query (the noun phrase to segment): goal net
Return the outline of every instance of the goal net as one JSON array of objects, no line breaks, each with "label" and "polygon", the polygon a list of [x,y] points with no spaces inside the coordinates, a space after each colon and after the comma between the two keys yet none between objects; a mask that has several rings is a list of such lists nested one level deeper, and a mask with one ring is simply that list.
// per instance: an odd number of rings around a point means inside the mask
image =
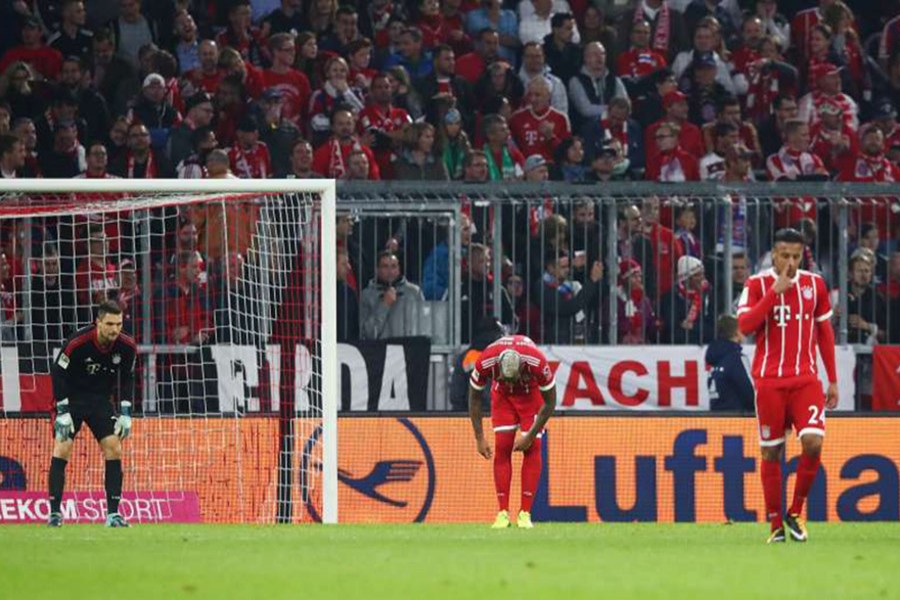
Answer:
[{"label": "goal net", "polygon": [[[313,181],[76,179],[72,180],[0,180],[0,440],[0,494],[13,498],[18,521],[43,520],[47,514],[46,481],[53,440],[49,413],[54,405],[49,367],[67,336],[96,319],[95,308],[102,300],[115,300],[123,310],[124,331],[135,339],[139,350],[133,435],[124,442],[125,487],[120,512],[134,522],[333,522],[337,520],[334,181]],[[101,521],[105,516],[103,455],[86,425],[79,433],[68,468],[63,510],[67,522]]]}]

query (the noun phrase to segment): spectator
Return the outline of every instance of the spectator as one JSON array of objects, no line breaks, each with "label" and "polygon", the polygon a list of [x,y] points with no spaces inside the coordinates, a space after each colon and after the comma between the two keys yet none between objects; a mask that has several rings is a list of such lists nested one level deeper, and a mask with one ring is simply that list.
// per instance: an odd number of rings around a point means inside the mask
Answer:
[{"label": "spectator", "polygon": [[232,172],[240,178],[257,179],[266,179],[272,176],[271,160],[268,148],[265,143],[259,141],[259,124],[256,118],[251,115],[247,115],[238,123],[237,134],[237,141],[228,151]]},{"label": "spectator", "polygon": [[313,179],[322,178],[323,175],[313,170],[313,158],[314,156],[312,146],[309,142],[301,138],[295,141],[290,154],[291,166],[291,170],[285,177],[291,179]]},{"label": "spectator", "polygon": [[60,75],[60,88],[73,96],[76,102],[77,115],[86,122],[85,141],[89,142],[103,139],[110,125],[110,114],[106,100],[95,90],[91,87],[84,85],[85,73],[82,60],[75,57],[68,57],[63,60]]},{"label": "spectator", "polygon": [[141,289],[137,281],[137,274],[134,263],[131,259],[124,259],[119,266],[119,289],[112,295],[123,311],[123,330],[130,335],[137,337],[142,336],[141,326],[143,308],[142,310],[143,301]]},{"label": "spectator", "polygon": [[36,131],[40,154],[45,154],[52,148],[54,141],[54,132],[58,124],[62,122],[70,122],[75,124],[77,130],[76,135],[80,138],[85,137],[86,122],[78,117],[78,103],[74,94],[65,89],[58,89],[54,91],[49,109],[35,120]]},{"label": "spectator", "polygon": [[640,264],[632,259],[625,259],[620,262],[617,292],[618,306],[618,340],[620,344],[645,344],[656,338],[658,323],[649,295],[645,294],[643,274]]},{"label": "spectator", "polygon": [[850,8],[840,0],[836,0],[824,10],[824,23],[830,27],[834,35],[831,40],[831,46],[838,64],[845,66],[844,80],[848,85],[847,89],[855,97],[861,97],[865,92],[871,93],[871,80],[867,71],[866,62],[868,58],[860,40],[859,34],[855,28],[854,15]]},{"label": "spectator", "polygon": [[628,160],[620,156],[618,147],[611,145],[604,145],[599,148],[594,150],[594,156],[590,164],[590,170],[587,176],[588,181],[604,182],[621,181],[628,180]]},{"label": "spectator", "polygon": [[689,97],[689,121],[702,127],[715,119],[717,107],[722,105],[726,100],[730,92],[716,80],[716,65],[711,53],[697,54],[690,66],[686,71],[681,83],[683,89],[687,90]]},{"label": "spectator", "polygon": [[595,160],[599,152],[608,146],[616,150],[619,158],[626,161],[625,169],[638,170],[643,169],[645,164],[643,137],[638,123],[630,118],[631,112],[631,101],[625,97],[616,97],[610,100],[608,114],[604,118],[591,120],[582,127],[585,137],[585,143],[589,160]]},{"label": "spectator", "polygon": [[368,104],[361,112],[359,118],[358,132],[362,139],[371,141],[368,145],[372,148],[380,173],[384,179],[393,179],[394,165],[397,159],[394,149],[403,139],[406,127],[412,123],[412,119],[406,110],[394,106],[392,102],[393,96],[392,87],[389,77],[383,74],[377,74],[373,80]]},{"label": "spectator", "polygon": [[767,157],[778,152],[784,142],[784,132],[785,122],[798,118],[798,107],[794,96],[780,95],[775,97],[772,103],[772,113],[760,127],[759,136],[763,155]]},{"label": "spectator", "polygon": [[131,120],[144,124],[150,132],[153,147],[158,150],[166,147],[170,129],[180,121],[180,116],[174,106],[166,100],[167,89],[165,79],[157,73],[151,73],[143,80],[141,95],[133,107],[131,114]]},{"label": "spectator", "polygon": [[198,48],[198,66],[183,75],[194,92],[204,92],[214,96],[218,91],[219,85],[225,74],[224,70],[219,70],[219,48],[215,41],[206,39],[200,42]]},{"label": "spectator", "polygon": [[334,112],[338,107],[351,110],[354,116],[359,114],[365,107],[362,92],[352,87],[349,78],[349,67],[344,59],[339,57],[334,57],[328,61],[325,71],[327,79],[324,85],[313,94],[310,103],[310,131],[313,137],[313,144],[326,140],[331,132],[330,127]]},{"label": "spectator", "polygon": [[747,64],[745,72],[735,75],[736,87],[742,89],[746,84],[746,95],[745,99],[746,114],[755,124],[760,125],[770,116],[773,101],[780,96],[796,96],[799,83],[799,73],[796,67],[785,62],[773,37],[768,35],[759,42],[758,57],[754,56],[753,60]]},{"label": "spectator", "polygon": [[396,178],[402,180],[426,180],[445,181],[449,179],[447,171],[442,159],[437,156],[434,150],[435,136],[435,129],[430,123],[415,123],[408,128],[406,147],[396,165]]},{"label": "spectator", "polygon": [[59,73],[63,57],[58,50],[43,43],[43,35],[40,20],[32,16],[24,19],[21,34],[22,44],[12,48],[4,53],[0,59],[0,72],[5,71],[10,64],[21,61],[27,63],[45,79],[55,80]]},{"label": "spectator", "polygon": [[[265,86],[263,70],[257,67],[254,63],[246,61],[238,51],[231,47],[223,47],[220,51],[219,65],[224,72],[226,77],[230,76],[237,76],[244,89],[245,94],[240,95],[243,100],[247,96],[253,99],[257,99],[261,96]],[[225,80],[223,77],[220,88]]]},{"label": "spectator", "polygon": [[544,182],[549,180],[549,168],[546,160],[541,154],[533,154],[526,159],[524,169],[526,182]]},{"label": "spectator", "polygon": [[592,264],[587,281],[583,284],[570,280],[570,262],[567,253],[563,250],[548,251],[544,260],[544,272],[536,294],[541,298],[541,310],[543,314],[543,323],[542,342],[550,344],[585,344],[591,336],[588,311],[599,296],[601,280],[603,276],[603,265],[598,261]]},{"label": "spectator", "polygon": [[301,136],[300,128],[294,122],[283,117],[283,95],[278,89],[270,88],[265,91],[257,105],[257,116],[260,127],[260,140],[269,148],[274,176],[283,177],[290,169],[290,162],[291,150],[295,141]]},{"label": "spectator", "polygon": [[86,12],[84,4],[81,0],[62,0],[60,10],[61,20],[59,30],[48,38],[48,45],[59,52],[62,57],[68,57],[72,56],[86,59],[89,55],[92,45],[92,33],[84,28],[86,20]]},{"label": "spectator", "polygon": [[564,114],[568,115],[569,108],[568,97],[566,86],[560,78],[550,72],[546,65],[543,47],[540,42],[531,42],[524,45],[522,65],[519,72],[519,77],[523,85],[527,88],[531,81],[537,78],[542,78],[548,83],[551,93],[551,103],[552,107]]},{"label": "spectator", "polygon": [[176,167],[176,173],[178,178],[183,179],[200,179],[208,177],[206,166],[207,160],[210,152],[218,147],[218,143],[215,132],[211,127],[201,127],[193,131],[191,135],[191,141],[192,153],[179,163]]},{"label": "spectator", "polygon": [[658,302],[658,298],[665,296],[673,288],[673,274],[675,262],[679,260],[685,250],[675,241],[674,231],[660,222],[660,211],[661,201],[655,195],[642,200],[641,211],[643,227],[643,234],[650,242],[653,261],[653,268],[651,272],[656,274],[656,281],[649,281],[647,287],[654,302]]},{"label": "spectator", "polygon": [[86,170],[77,176],[80,178],[105,179],[112,179],[117,177],[108,173],[108,152],[102,142],[96,141],[88,145],[88,150],[86,154]]},{"label": "spectator", "polygon": [[451,180],[459,180],[463,178],[466,158],[472,151],[468,136],[462,127],[462,116],[459,110],[452,108],[445,113],[438,131],[438,146],[445,167]]},{"label": "spectator", "polygon": [[751,265],[747,253],[743,251],[737,251],[732,253],[732,267],[730,276],[731,288],[730,296],[731,300],[730,304],[725,308],[730,313],[736,311],[739,304],[740,298],[747,280],[751,273]]},{"label": "spectator", "polygon": [[800,99],[798,106],[798,118],[812,126],[819,120],[819,108],[822,104],[831,103],[841,108],[845,124],[855,130],[859,128],[858,107],[855,101],[848,95],[841,91],[841,85],[840,68],[830,63],[819,63],[810,68],[811,81],[816,82],[817,91],[811,92]]},{"label": "spectator", "polygon": [[494,277],[491,271],[491,252],[490,247],[476,243],[469,245],[465,270],[461,273],[462,279],[460,302],[462,339],[464,344],[472,339],[474,333],[472,328],[486,317],[494,314],[498,301],[503,322],[511,322],[513,318],[513,308],[505,292],[498,300],[494,295]]},{"label": "spectator", "polygon": [[4,252],[0,252],[0,343],[10,342],[15,343],[18,338],[18,324],[25,319],[23,313],[18,309],[15,285],[13,280],[11,264]]},{"label": "spectator", "polygon": [[568,183],[584,183],[589,181],[590,170],[585,161],[585,151],[582,139],[577,136],[570,136],[561,141],[554,152],[552,168],[550,172],[550,178],[555,181],[564,181]]},{"label": "spectator", "polygon": [[[878,290],[890,305],[892,317],[891,318],[891,330],[896,330],[896,324],[900,319],[896,317],[895,304],[900,295],[900,251],[893,251],[890,256],[887,271],[882,283],[878,288]],[[892,333],[889,340],[892,344],[900,341]]]},{"label": "spectator", "polygon": [[438,45],[433,50],[433,72],[417,83],[418,89],[428,104],[430,118],[437,120],[440,116],[433,110],[436,104],[435,99],[440,95],[452,98],[455,108],[459,109],[463,117],[466,130],[470,129],[474,123],[474,109],[475,101],[471,87],[466,80],[456,74],[456,64],[455,51],[448,45]]},{"label": "spectator", "polygon": [[359,302],[356,289],[350,286],[347,279],[352,270],[347,249],[338,247],[336,257],[337,288],[336,292],[337,302],[337,343],[356,342],[359,338]]},{"label": "spectator", "polygon": [[715,308],[709,284],[705,277],[702,261],[694,257],[684,256],[678,260],[677,269],[678,283],[662,301],[660,316],[664,324],[662,343],[702,345],[712,341],[715,331]]},{"label": "spectator", "polygon": [[517,51],[522,42],[519,36],[518,18],[514,10],[504,9],[502,0],[481,0],[481,7],[470,11],[466,14],[466,32],[473,38],[480,37],[482,31],[489,30],[498,32],[499,46],[498,53],[500,58],[511,64],[515,64]]},{"label": "spectator", "polygon": [[888,260],[886,256],[880,252],[880,236],[877,224],[872,222],[866,222],[859,225],[857,251],[866,250],[871,259],[874,277],[873,281],[877,284],[879,284],[886,279],[888,268]]},{"label": "spectator", "polygon": [[688,32],[681,12],[673,9],[668,0],[647,0],[638,3],[632,15],[624,14],[620,22],[619,40],[631,39],[631,31],[635,24],[645,22],[649,23],[651,28],[651,39],[650,48],[665,54],[669,60],[673,59],[677,54],[688,47],[689,43]]},{"label": "spectator", "polygon": [[[445,300],[449,286],[450,270],[449,262],[450,252],[447,236],[445,233],[442,238],[435,246],[426,259],[423,266],[422,289],[424,298],[430,301]],[[463,261],[463,271],[466,271],[465,262],[471,244],[474,227],[468,214],[461,212],[459,224],[460,245]]]},{"label": "spectator", "polygon": [[347,159],[350,152],[355,149],[365,153],[369,163],[368,180],[380,180],[380,172],[373,153],[369,147],[362,144],[355,134],[355,118],[351,110],[340,107],[331,114],[331,128],[333,132],[331,138],[317,149],[314,154],[313,169],[328,178],[340,178],[347,172]]},{"label": "spectator", "polygon": [[483,121],[486,142],[483,149],[488,162],[489,178],[492,181],[520,180],[524,175],[525,158],[518,149],[511,145],[510,131],[505,119],[499,115],[487,115]]},{"label": "spectator", "polygon": [[433,71],[433,65],[431,53],[425,49],[422,31],[417,27],[407,27],[399,38],[399,51],[388,58],[382,66],[386,69],[396,66],[402,66],[409,75],[414,84],[420,80],[425,78]]},{"label": "spectator", "polygon": [[587,44],[595,41],[602,43],[610,52],[611,58],[616,59],[620,50],[618,42],[618,34],[616,30],[607,19],[607,14],[597,6],[589,3],[584,9],[580,19],[581,27],[580,31],[581,35],[581,44]]},{"label": "spectator", "polygon": [[65,280],[61,271],[59,253],[54,245],[48,243],[43,246],[43,254],[37,263],[38,268],[32,280],[30,302],[32,339],[44,351],[38,350],[35,355],[52,356],[51,349],[59,346],[66,337],[76,327],[75,304],[71,281]]},{"label": "spectator", "polygon": [[630,35],[630,46],[629,50],[619,55],[616,61],[616,74],[621,78],[623,82],[633,90],[636,83],[643,78],[668,65],[664,52],[650,47],[650,39],[651,31],[650,24],[646,21],[641,21],[633,24]]},{"label": "spectator", "polygon": [[648,158],[648,163],[645,178],[649,181],[672,182],[698,181],[700,177],[699,166],[696,156],[683,149],[679,143],[680,127],[676,124],[666,122],[657,127],[654,133],[656,152]]},{"label": "spectator", "polygon": [[688,120],[689,109],[688,96],[676,90],[667,93],[663,99],[663,105],[665,109],[665,117],[647,127],[644,134],[644,146],[647,150],[647,161],[648,169],[655,156],[659,152],[656,141],[656,135],[658,128],[667,123],[676,125],[678,129],[677,145],[685,151],[695,157],[701,157],[706,153],[700,128]]},{"label": "spectator", "polygon": [[305,24],[302,12],[302,0],[281,0],[280,7],[276,9],[263,19],[261,26],[272,34],[283,33],[291,33],[296,34],[304,30]]},{"label": "spectator", "polygon": [[713,17],[720,23],[724,40],[729,43],[736,37],[738,28],[737,23],[733,20],[732,15],[727,9],[723,0],[694,0],[688,4],[684,12],[684,20],[689,31],[695,31],[698,25],[704,18]]},{"label": "spectator", "polygon": [[[209,152],[206,159],[206,170],[207,178],[212,179],[237,179],[238,177],[232,172],[230,167],[231,163],[230,158],[227,151],[219,148],[216,148]],[[225,226],[224,219],[222,225]]]},{"label": "spectator", "polygon": [[339,55],[345,56],[349,56],[347,51],[348,45],[357,40],[361,37],[358,27],[358,14],[354,6],[344,5],[338,7],[335,12],[334,23],[331,33],[320,38],[319,45],[320,49]]},{"label": "spectator", "polygon": [[[844,161],[837,179],[844,182],[863,183],[879,182],[884,183],[900,182],[900,170],[884,156],[884,135],[878,127],[869,125],[865,128],[860,137],[861,145],[860,152]],[[880,236],[885,239],[891,239],[891,223],[896,220],[896,204],[894,198],[879,197],[858,199],[859,207],[853,211],[856,222],[877,222]]]},{"label": "spectator", "polygon": [[396,66],[386,70],[390,79],[393,91],[393,101],[394,105],[407,111],[412,119],[416,121],[422,120],[425,115],[425,103],[417,89],[412,84],[409,75],[402,66]]},{"label": "spectator", "polygon": [[570,79],[568,87],[573,119],[578,129],[591,120],[605,117],[607,113],[607,105],[613,97],[627,97],[627,92],[621,80],[606,66],[606,49],[598,42],[594,42],[584,47],[584,64],[579,73]]},{"label": "spectator", "polygon": [[135,91],[139,91],[141,87],[141,81],[138,77],[138,69],[122,58],[115,54],[115,45],[112,33],[105,28],[94,32],[92,43],[91,65],[89,70],[93,76],[93,86],[107,101],[113,114],[126,113],[128,103],[133,97]]},{"label": "spectator", "polygon": [[[552,73],[564,82],[568,82],[579,73],[582,66],[582,50],[573,40],[575,29],[575,23],[574,16],[567,12],[560,12],[553,15],[551,19],[551,33],[544,38],[543,46],[546,62]],[[593,42],[584,47],[592,46],[600,42]],[[572,101],[570,89],[570,102]]]},{"label": "spectator", "polygon": [[821,104],[818,109],[819,113],[819,120],[811,129],[811,152],[822,159],[823,163],[830,174],[837,174],[842,164],[852,162],[859,154],[858,134],[846,124],[842,117],[842,108],[830,102]]},{"label": "spectator", "polygon": [[227,25],[225,30],[220,32],[216,37],[216,43],[222,48],[228,47],[236,50],[244,61],[256,65],[266,64],[271,60],[271,56],[266,46],[265,38],[261,31],[252,25],[252,15],[251,2],[247,0],[234,0],[229,6],[227,14]]},{"label": "spectator", "polygon": [[170,162],[177,165],[189,156],[194,149],[192,142],[193,135],[196,130],[209,127],[213,120],[214,110],[211,96],[205,92],[200,91],[188,98],[185,108],[185,118],[169,132],[167,155]]},{"label": "spectator", "polygon": [[376,278],[371,280],[361,294],[360,305],[361,339],[386,339],[418,335],[420,331],[422,310],[424,299],[419,287],[407,281],[401,272],[397,255],[390,250],[379,252]]},{"label": "spectator", "polygon": [[114,36],[117,55],[124,60],[134,68],[138,68],[139,64],[138,57],[139,50],[146,45],[154,43],[157,38],[151,22],[144,17],[141,11],[141,0],[119,0],[119,17],[109,22],[109,27]]},{"label": "spectator", "polygon": [[693,49],[679,53],[672,65],[672,70],[677,80],[681,81],[681,88],[685,89],[684,80],[691,81],[692,77],[690,70],[695,70],[699,67],[714,69],[713,80],[718,83],[729,93],[733,95],[737,93],[730,72],[729,66],[715,49],[715,33],[711,26],[707,25],[698,25],[694,32],[694,42]]},{"label": "spectator", "polygon": [[25,165],[26,152],[25,146],[19,138],[13,135],[8,134],[0,135],[0,178],[6,179],[17,178]]},{"label": "spectator", "polygon": [[702,132],[707,153],[716,149],[716,125],[722,123],[728,123],[735,127],[738,133],[739,141],[754,153],[754,165],[762,165],[762,156],[759,139],[756,127],[742,116],[740,101],[735,96],[725,95],[715,106],[716,116],[715,121],[704,125]]},{"label": "spectator", "polygon": [[456,73],[463,79],[473,86],[480,80],[488,65],[499,59],[500,37],[496,30],[485,28],[479,31],[474,51],[461,56],[456,62]]},{"label": "spectator", "polygon": [[150,147],[150,131],[141,123],[137,122],[128,127],[128,151],[118,159],[110,165],[110,172],[120,177],[132,179],[144,179],[165,178],[171,176],[171,170],[168,162],[164,155],[158,153]]},{"label": "spectator", "polygon": [[37,135],[35,126],[32,120],[26,117],[16,118],[12,125],[12,134],[22,142],[25,150],[24,161],[24,165],[18,172],[19,176],[34,178],[40,176],[40,172],[37,153]]},{"label": "spectator", "polygon": [[522,153],[528,155],[539,154],[546,160],[552,160],[556,148],[571,132],[568,117],[550,105],[551,95],[550,85],[544,78],[535,78],[528,83],[528,91],[529,105],[514,113],[510,119],[509,126],[515,142]]},{"label": "spectator", "polygon": [[[542,41],[548,36],[552,34],[552,16],[556,14],[570,14],[567,0],[523,0],[519,5],[520,16],[519,27],[519,39],[523,43]],[[577,45],[581,43],[581,39],[576,23],[573,23],[573,33],[571,42]]]},{"label": "spectator", "polygon": [[200,68],[201,64],[199,55],[200,41],[196,22],[188,11],[184,10],[178,12],[175,18],[175,40],[173,51],[178,63],[178,73],[182,76],[191,71]]},{"label": "spectator", "polygon": [[730,314],[723,314],[717,321],[718,337],[707,348],[705,358],[709,370],[707,378],[710,400],[710,410],[718,412],[725,411],[737,411],[752,413],[755,409],[755,391],[748,375],[741,344],[745,341],[739,330],[737,319]]},{"label": "spectator", "polygon": [[239,74],[230,74],[222,79],[217,92],[213,99],[213,104],[216,116],[214,120],[216,136],[222,146],[230,146],[235,140],[237,123],[247,112],[247,95],[245,86]]},{"label": "spectator", "polygon": [[824,23],[824,13],[827,7],[832,4],[834,0],[818,0],[817,6],[797,12],[790,24],[791,46],[795,54],[797,64],[805,64],[812,53],[811,49],[813,32],[817,25]]},{"label": "spectator", "polygon": [[859,255],[851,258],[849,267],[850,277],[850,283],[848,291],[848,343],[856,344],[873,345],[884,342],[887,338],[886,322],[887,312],[887,305],[882,295],[876,291],[873,282],[873,263],[866,255]]},{"label": "spectator", "polygon": [[[271,67],[262,71],[262,79],[264,88],[277,90],[282,94],[283,103],[281,117],[294,122],[301,130],[305,130],[307,110],[311,95],[310,83],[306,75],[293,67],[296,57],[296,48],[294,37],[288,33],[280,33],[272,36],[269,40],[268,46],[272,56]],[[351,98],[345,98],[347,102]]]},{"label": "spectator", "polygon": [[469,183],[484,183],[490,180],[490,164],[488,160],[486,152],[479,150],[473,150],[465,157],[464,168],[464,182]]},{"label": "spectator", "polygon": [[336,19],[336,11],[339,3],[335,0],[326,0],[324,1],[314,1],[306,3],[306,20],[302,28],[305,31],[310,31],[316,35],[316,37],[321,37],[330,33],[334,26]]},{"label": "spectator", "polygon": [[762,26],[764,35],[772,37],[779,48],[783,49],[787,49],[790,43],[791,37],[791,27],[784,15],[778,12],[778,0],[760,0],[756,5],[755,12],[755,16],[760,19]]},{"label": "spectator", "polygon": [[370,166],[369,159],[365,152],[361,149],[352,149],[347,157],[347,170],[342,179],[347,180],[351,180],[362,181],[369,180]]},{"label": "spectator", "polygon": [[55,124],[52,140],[53,144],[49,151],[40,153],[40,169],[44,176],[56,178],[71,178],[84,171],[86,167],[86,153],[84,147],[79,143],[76,124],[72,121],[62,121]]},{"label": "spectator", "polygon": [[112,291],[118,288],[117,268],[110,255],[107,236],[103,229],[90,231],[88,245],[88,254],[79,263],[76,271],[75,286],[79,307],[83,312],[79,314],[81,322],[90,320],[92,307],[101,302],[108,300]]},{"label": "spectator", "polygon": [[35,88],[35,79],[33,71],[26,62],[16,62],[8,67],[0,80],[0,97],[10,106],[12,114],[18,117],[38,118],[45,106],[43,101]]},{"label": "spectator", "polygon": [[732,123],[715,123],[715,129],[714,136],[715,141],[714,150],[705,155],[700,161],[699,166],[701,181],[719,181],[723,179],[725,174],[725,157],[729,149],[735,145],[740,141],[738,129]]},{"label": "spectator", "polygon": [[10,134],[12,117],[11,109],[5,101],[0,100],[0,135]]},{"label": "spectator", "polygon": [[679,248],[680,254],[694,257],[702,259],[703,255],[700,240],[697,236],[697,217],[696,210],[691,204],[686,204],[679,209],[676,214],[674,235]]},{"label": "spectator", "polygon": [[351,42],[347,47],[346,53],[349,61],[350,72],[349,78],[357,88],[367,93],[370,89],[373,77],[378,74],[377,70],[371,67],[372,53],[373,46],[371,40],[363,37]]},{"label": "spectator", "polygon": [[784,122],[784,144],[780,150],[767,158],[767,169],[770,180],[776,181],[787,180],[796,180],[804,176],[818,175],[827,177],[827,171],[821,159],[810,151],[810,133],[808,123],[801,119]]}]

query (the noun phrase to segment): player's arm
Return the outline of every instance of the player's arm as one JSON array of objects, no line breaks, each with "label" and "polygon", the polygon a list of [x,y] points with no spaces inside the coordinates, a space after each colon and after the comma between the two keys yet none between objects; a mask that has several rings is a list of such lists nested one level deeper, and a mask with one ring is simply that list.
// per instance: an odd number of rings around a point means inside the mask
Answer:
[{"label": "player's arm", "polygon": [[486,378],[482,374],[480,358],[476,363],[469,381],[468,400],[469,414],[475,437],[478,452],[486,459],[492,458],[492,450],[484,435],[482,421],[482,392],[486,384]]},{"label": "player's arm", "polygon": [[124,357],[120,367],[118,393],[120,408],[120,414],[116,421],[114,428],[114,434],[123,439],[127,438],[130,434],[132,425],[132,414],[136,361],[136,349],[129,347],[130,353]]},{"label": "player's arm", "polygon": [[739,307],[737,312],[739,328],[743,335],[754,335],[764,324],[767,316],[774,306],[777,300],[777,296],[785,290],[790,284],[790,279],[784,274],[779,274],[775,284],[767,289],[765,294],[761,294],[762,281],[752,279],[748,280],[742,293],[739,303]]},{"label": "player's arm", "polygon": [[531,445],[536,437],[542,430],[554,412],[556,404],[556,386],[555,377],[550,367],[545,358],[542,358],[541,364],[538,368],[540,375],[538,381],[538,388],[542,396],[543,404],[536,417],[534,423],[530,429],[522,435],[518,437],[514,445],[514,450],[519,451],[526,451]]},{"label": "player's arm", "polygon": [[69,398],[71,389],[70,382],[71,373],[70,366],[72,358],[67,343],[51,366],[51,377],[56,414],[54,425],[55,437],[57,441],[63,442],[74,438],[74,424],[69,409]]},{"label": "player's arm", "polygon": [[831,320],[833,313],[824,280],[817,278],[816,284],[818,288],[817,293],[818,300],[815,312],[817,343],[829,383],[826,395],[826,408],[831,409],[836,408],[839,400],[838,393],[835,354],[835,335]]}]

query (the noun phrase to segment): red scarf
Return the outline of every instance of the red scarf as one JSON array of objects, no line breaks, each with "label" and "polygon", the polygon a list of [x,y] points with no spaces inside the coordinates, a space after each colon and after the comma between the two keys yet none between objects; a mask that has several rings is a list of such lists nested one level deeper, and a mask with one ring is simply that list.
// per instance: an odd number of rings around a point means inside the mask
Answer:
[{"label": "red scarf", "polygon": [[[152,149],[148,154],[144,176],[143,179],[154,179],[158,177],[157,167],[154,158]],[[127,155],[127,170],[126,177],[130,179],[136,178],[134,175],[136,162],[134,156],[130,150]]]},{"label": "red scarf", "polygon": [[688,301],[690,306],[685,320],[691,324],[695,323],[701,311],[702,300],[704,293],[708,290],[709,286],[708,281],[704,280],[700,290],[688,289],[683,282],[678,284],[679,293]]},{"label": "red scarf", "polygon": [[[650,47],[664,54],[668,53],[669,49],[670,28],[669,8],[666,0],[663,0],[658,12],[656,30]],[[643,8],[643,2],[639,0],[638,4],[634,13],[633,22],[636,23],[647,20]]]},{"label": "red scarf", "polygon": [[644,330],[642,304],[644,296],[644,292],[643,288],[632,287],[630,294],[630,302],[633,306],[629,307],[634,313],[628,316],[630,325],[629,329],[631,338],[637,336],[643,339],[643,328]]}]

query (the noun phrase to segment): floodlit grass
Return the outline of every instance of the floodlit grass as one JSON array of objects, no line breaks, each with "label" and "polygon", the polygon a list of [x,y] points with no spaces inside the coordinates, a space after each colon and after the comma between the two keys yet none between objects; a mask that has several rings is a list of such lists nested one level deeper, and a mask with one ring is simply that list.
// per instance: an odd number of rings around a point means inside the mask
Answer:
[{"label": "floodlit grass", "polygon": [[538,524],[535,530],[490,530],[487,526],[451,525],[227,526],[205,525],[178,526],[150,525],[114,530],[95,525],[68,525],[57,531],[41,526],[12,526],[0,528],[0,599],[76,598],[132,600],[142,598],[367,598],[418,599],[517,598],[617,600],[628,598],[703,599],[763,598],[864,599],[900,598],[900,524],[810,524],[811,542],[765,546],[766,526],[759,524],[722,525],[606,524]]}]

